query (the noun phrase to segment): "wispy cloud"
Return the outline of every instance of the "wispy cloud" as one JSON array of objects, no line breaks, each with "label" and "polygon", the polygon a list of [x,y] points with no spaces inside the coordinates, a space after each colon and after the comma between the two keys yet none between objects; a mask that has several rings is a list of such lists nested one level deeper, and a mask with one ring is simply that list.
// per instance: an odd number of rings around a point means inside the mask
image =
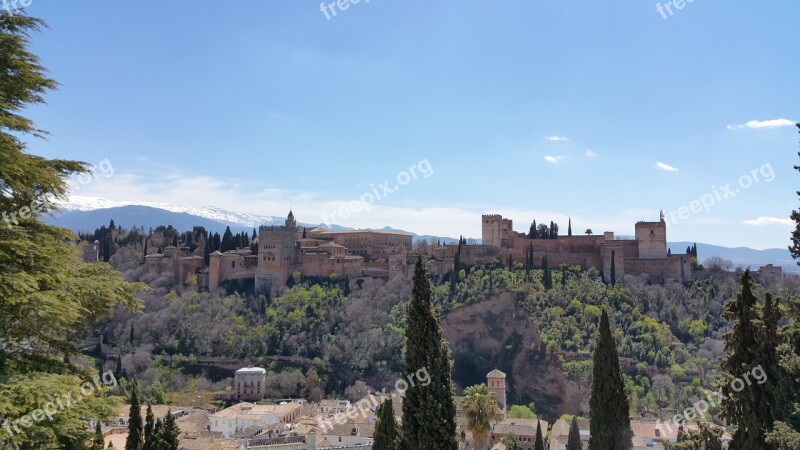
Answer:
[{"label": "wispy cloud", "polygon": [[794,121],[786,119],[775,119],[771,120],[766,120],[762,121],[754,120],[749,121],[744,124],[734,125],[728,125],[727,129],[731,130],[750,129],[768,129],[791,126],[795,125]]},{"label": "wispy cloud", "polygon": [[568,141],[571,139],[570,138],[562,136],[555,135],[551,135],[544,138],[545,140],[553,142],[564,141]]},{"label": "wispy cloud", "polygon": [[557,164],[562,160],[564,159],[564,156],[556,156],[548,155],[544,157],[545,162],[546,161],[555,164]]},{"label": "wispy cloud", "polygon": [[595,152],[590,149],[587,148],[585,154],[586,157],[591,158],[597,158],[599,155]]},{"label": "wispy cloud", "polygon": [[761,216],[756,219],[746,220],[743,222],[745,225],[762,227],[765,226],[790,226],[794,224],[792,220],[788,218],[771,217],[765,216]]},{"label": "wispy cloud", "polygon": [[657,161],[656,166],[658,169],[669,172],[676,172],[680,170],[678,168],[666,163],[660,162],[662,161]]}]

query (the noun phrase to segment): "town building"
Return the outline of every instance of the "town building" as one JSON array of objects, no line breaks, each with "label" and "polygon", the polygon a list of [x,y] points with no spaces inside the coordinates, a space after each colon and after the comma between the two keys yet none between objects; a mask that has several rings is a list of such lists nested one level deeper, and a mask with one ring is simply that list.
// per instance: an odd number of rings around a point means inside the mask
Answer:
[{"label": "town building", "polygon": [[237,400],[258,401],[263,399],[266,380],[266,369],[255,367],[249,367],[240,369],[235,372],[232,396]]}]

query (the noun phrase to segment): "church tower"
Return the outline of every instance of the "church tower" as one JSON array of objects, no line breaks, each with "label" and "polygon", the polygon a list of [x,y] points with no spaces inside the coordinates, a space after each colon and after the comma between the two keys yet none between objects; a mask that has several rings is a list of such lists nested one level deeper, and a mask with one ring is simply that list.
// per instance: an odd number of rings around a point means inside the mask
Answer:
[{"label": "church tower", "polygon": [[499,370],[495,369],[487,375],[487,384],[489,393],[494,395],[493,397],[497,403],[500,410],[506,413],[506,374]]}]

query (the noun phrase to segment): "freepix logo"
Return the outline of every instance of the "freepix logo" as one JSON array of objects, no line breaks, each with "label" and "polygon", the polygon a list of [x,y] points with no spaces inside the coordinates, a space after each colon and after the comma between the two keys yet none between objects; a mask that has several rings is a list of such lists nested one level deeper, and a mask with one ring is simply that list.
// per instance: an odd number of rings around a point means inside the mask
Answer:
[{"label": "freepix logo", "polygon": [[32,4],[32,0],[2,0],[2,6],[5,13],[9,15],[14,15],[20,12],[24,8],[28,7]]}]

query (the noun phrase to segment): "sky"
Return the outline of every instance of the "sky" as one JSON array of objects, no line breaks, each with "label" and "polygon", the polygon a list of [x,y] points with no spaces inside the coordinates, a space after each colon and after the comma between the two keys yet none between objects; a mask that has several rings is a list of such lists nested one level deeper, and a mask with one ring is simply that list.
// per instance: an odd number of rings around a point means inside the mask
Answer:
[{"label": "sky", "polygon": [[230,1],[187,0],[119,2],[32,0],[27,13],[44,19],[50,28],[31,37],[31,47],[60,86],[27,112],[50,137],[29,142],[30,151],[44,156],[77,159],[101,167],[114,167],[91,180],[72,180],[72,194],[116,200],[214,206],[245,213],[284,216],[291,208],[299,221],[358,227],[392,227],[429,235],[481,237],[481,214],[496,213],[514,220],[514,229],[526,232],[532,220],[559,223],[563,235],[571,218],[574,233],[611,231],[632,236],[635,222],[657,220],[663,209],[670,240],[762,248],[787,247],[792,225],[787,216],[797,205],[799,135],[793,123],[800,120],[800,91],[795,86],[800,67],[800,3],[794,0],[712,2],[588,1],[510,1],[499,2],[350,0],[327,4],[302,0]]}]

